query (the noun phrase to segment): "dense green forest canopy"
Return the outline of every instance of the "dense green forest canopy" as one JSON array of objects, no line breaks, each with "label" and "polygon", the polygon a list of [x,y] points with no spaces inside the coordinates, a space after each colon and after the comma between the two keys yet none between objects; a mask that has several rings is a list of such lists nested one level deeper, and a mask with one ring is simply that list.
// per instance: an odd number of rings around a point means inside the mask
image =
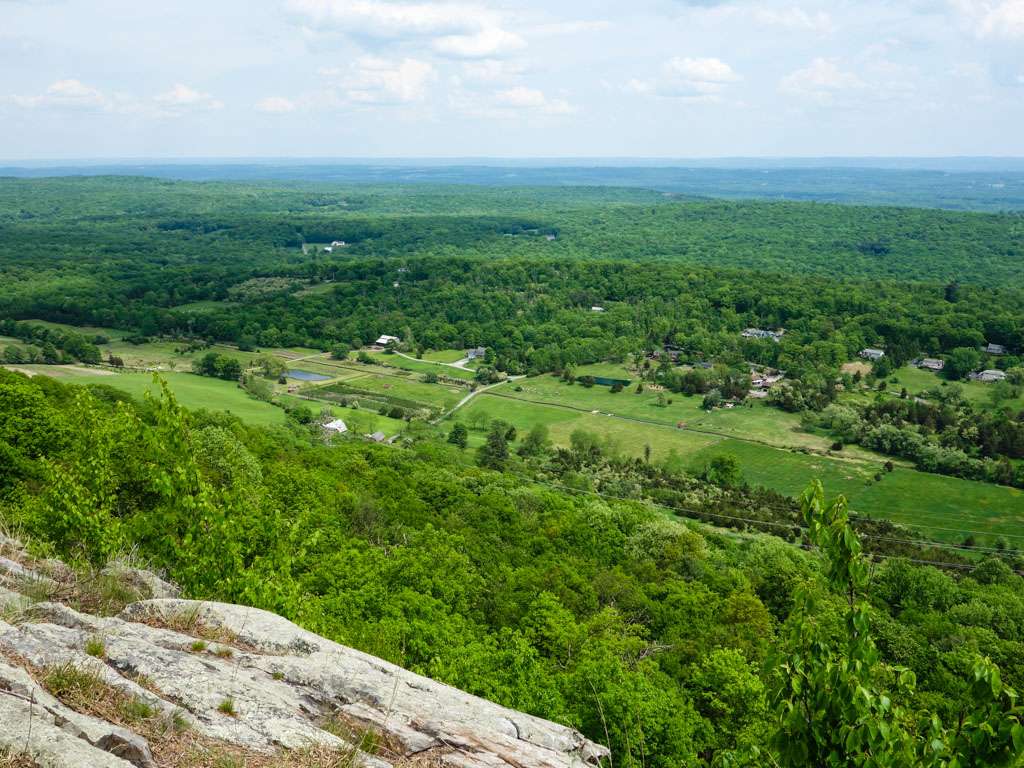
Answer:
[{"label": "dense green forest canopy", "polygon": [[[202,184],[140,179],[92,178],[0,181],[0,316],[134,329],[144,333],[191,333],[234,342],[331,345],[409,329],[432,344],[489,343],[524,364],[533,364],[525,347],[565,346],[564,328],[581,341],[599,335],[603,354],[611,337],[628,337],[631,346],[688,334],[696,321],[704,332],[737,331],[744,324],[792,327],[806,341],[831,341],[834,333],[850,353],[861,344],[888,342],[912,354],[994,342],[1015,345],[1019,340],[1024,292],[1024,221],[1018,216],[786,203],[682,201],[640,190],[310,186],[301,184]],[[579,317],[593,302],[616,308],[607,318]],[[322,248],[337,239],[347,243],[329,253]],[[225,301],[199,311],[190,304]],[[327,290],[302,291],[315,283]]]}]

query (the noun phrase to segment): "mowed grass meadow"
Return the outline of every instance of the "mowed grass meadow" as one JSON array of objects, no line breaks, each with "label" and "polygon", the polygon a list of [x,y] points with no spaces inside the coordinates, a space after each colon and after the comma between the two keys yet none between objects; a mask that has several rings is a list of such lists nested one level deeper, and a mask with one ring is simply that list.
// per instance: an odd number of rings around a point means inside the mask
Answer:
[{"label": "mowed grass meadow", "polygon": [[424,360],[411,359],[398,354],[371,351],[366,354],[384,365],[421,374],[431,373],[469,381],[474,379],[474,372],[441,363]]},{"label": "mowed grass meadow", "polygon": [[[454,417],[471,427],[483,425],[489,419],[500,419],[515,425],[520,436],[536,424],[547,425],[553,444],[568,447],[572,433],[578,429],[593,432],[609,440],[625,455],[640,457],[650,445],[652,460],[660,461],[674,454],[683,460],[690,471],[699,473],[715,455],[732,454],[739,460],[743,481],[791,496],[799,495],[812,479],[821,479],[829,495],[844,494],[854,514],[888,519],[913,527],[936,539],[960,542],[972,531],[979,542],[994,542],[997,536],[1018,537],[1024,545],[1024,492],[1017,489],[924,473],[898,466],[890,473],[883,468],[887,457],[844,450],[842,454],[827,456],[801,449],[797,444],[787,449],[728,435],[728,423],[720,423],[722,435],[698,431],[703,424],[693,421],[693,428],[679,429],[673,426],[639,422],[552,405],[528,402],[521,397],[505,397],[507,386],[479,395]],[[735,430],[742,433],[742,420],[753,415],[753,424],[748,433],[756,436],[768,430],[771,414],[789,416],[757,404],[754,409],[739,408],[720,413],[728,420],[736,419]],[[483,428],[470,429],[470,448],[485,441]],[[574,385],[576,391],[593,392]]]},{"label": "mowed grass meadow", "polygon": [[[159,376],[165,380],[178,401],[186,408],[228,412],[249,423],[261,425],[283,424],[287,416],[283,409],[250,397],[237,383],[180,372],[161,372]],[[100,375],[94,370],[64,366],[16,366],[20,369],[28,369],[37,375],[48,375],[67,383],[111,386],[141,400],[147,392],[158,394],[159,386],[155,384],[152,373],[126,372]]]}]

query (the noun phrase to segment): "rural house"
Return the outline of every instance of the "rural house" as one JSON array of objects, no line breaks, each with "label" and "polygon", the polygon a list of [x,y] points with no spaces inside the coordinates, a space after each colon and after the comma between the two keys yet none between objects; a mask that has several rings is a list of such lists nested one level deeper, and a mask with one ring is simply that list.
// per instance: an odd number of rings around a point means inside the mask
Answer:
[{"label": "rural house", "polygon": [[934,371],[940,371],[944,369],[945,364],[944,360],[932,358],[922,358],[917,364],[918,368]]},{"label": "rural house", "polygon": [[1003,345],[992,343],[988,343],[984,351],[989,354],[994,355],[1001,355],[1005,354],[1005,348]]},{"label": "rural house", "polygon": [[385,441],[386,437],[385,433],[378,431],[366,436],[371,441],[377,443],[381,443]]},{"label": "rural house", "polygon": [[873,348],[866,348],[861,350],[859,354],[862,358],[874,361],[883,358],[885,354],[884,350]]},{"label": "rural house", "polygon": [[483,359],[486,354],[486,347],[479,346],[468,350],[467,351],[466,355],[468,360],[472,360]]},{"label": "rural house", "polygon": [[970,374],[969,378],[972,380],[987,383],[1002,381],[1006,379],[1006,373],[1003,371],[995,369],[987,369],[979,372]]},{"label": "rural house", "polygon": [[591,307],[591,311],[600,313],[605,311],[606,310],[602,307],[596,305]]},{"label": "rural house", "polygon": [[375,346],[381,347],[385,347],[392,343],[396,343],[396,344],[400,342],[400,338],[395,336],[387,335],[382,335],[374,342]]},{"label": "rural house", "polygon": [[322,429],[329,434],[343,434],[347,432],[348,428],[345,422],[341,419],[337,419],[324,424]]},{"label": "rural house", "polygon": [[780,341],[785,332],[782,328],[776,331],[757,328],[747,328],[742,331],[741,336],[746,338],[771,339],[776,342]]}]

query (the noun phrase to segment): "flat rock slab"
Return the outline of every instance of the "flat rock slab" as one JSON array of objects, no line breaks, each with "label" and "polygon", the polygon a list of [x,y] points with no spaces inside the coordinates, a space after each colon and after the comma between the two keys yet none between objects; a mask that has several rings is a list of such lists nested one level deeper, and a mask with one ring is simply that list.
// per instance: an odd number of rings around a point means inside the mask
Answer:
[{"label": "flat rock slab", "polygon": [[[307,747],[352,748],[336,735],[320,727],[328,718],[340,718],[356,730],[376,731],[392,756],[404,762],[418,759],[464,768],[581,768],[600,765],[609,752],[572,729],[498,705],[315,635],[272,613],[235,605],[164,598],[132,603],[117,617],[99,618],[53,603],[34,604],[28,621],[15,626],[0,621],[0,652],[40,668],[68,664],[92,670],[103,682],[149,704],[155,711],[184,719],[198,734],[258,753]],[[0,661],[0,745],[12,749],[23,747],[31,706],[35,715],[33,743],[40,766],[102,766],[152,768],[148,748],[128,731],[66,710],[20,670]],[[49,762],[42,744],[52,736],[68,756],[63,762]],[[105,652],[102,661],[84,653],[86,642],[100,638]],[[365,754],[360,761],[369,768],[385,768],[387,761]],[[197,634],[221,640],[197,640]]]}]

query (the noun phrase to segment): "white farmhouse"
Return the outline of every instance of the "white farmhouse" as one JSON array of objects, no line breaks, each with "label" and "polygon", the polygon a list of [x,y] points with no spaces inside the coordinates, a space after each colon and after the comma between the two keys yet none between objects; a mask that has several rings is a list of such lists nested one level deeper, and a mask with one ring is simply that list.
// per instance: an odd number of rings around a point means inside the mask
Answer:
[{"label": "white farmhouse", "polygon": [[345,422],[339,418],[323,425],[323,430],[330,435],[331,434],[343,434],[349,431]]}]

